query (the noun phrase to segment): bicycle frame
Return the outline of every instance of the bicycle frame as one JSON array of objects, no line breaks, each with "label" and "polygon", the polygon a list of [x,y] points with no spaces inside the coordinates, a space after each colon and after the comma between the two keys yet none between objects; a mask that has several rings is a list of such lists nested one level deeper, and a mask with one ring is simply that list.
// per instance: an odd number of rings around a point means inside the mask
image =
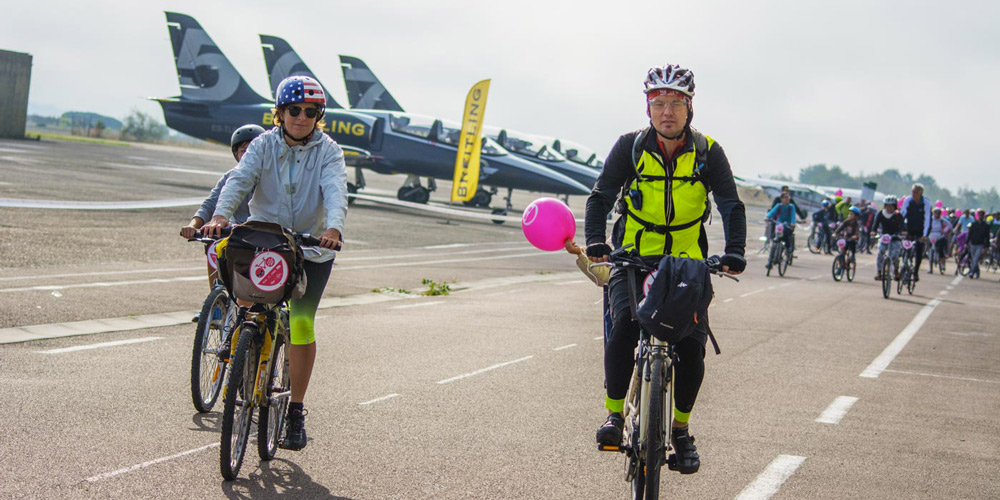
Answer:
[{"label": "bicycle frame", "polygon": [[251,406],[262,406],[267,407],[278,402],[282,399],[290,397],[290,391],[264,397],[266,376],[273,369],[272,362],[275,345],[274,340],[279,333],[277,329],[286,327],[277,319],[284,309],[284,305],[266,305],[256,304],[250,307],[240,306],[238,314],[242,319],[234,330],[231,345],[234,351],[238,343],[239,335],[247,324],[257,326],[256,330],[263,339],[258,339],[262,344],[256,370],[254,385],[254,391],[251,397]]},{"label": "bicycle frame", "polygon": [[[625,452],[643,460],[648,460],[646,454],[649,450],[643,450],[640,444],[646,442],[649,425],[650,385],[651,377],[650,368],[654,359],[664,360],[664,385],[669,397],[664,398],[664,416],[669,415],[669,421],[663,428],[668,429],[672,428],[674,411],[673,394],[673,368],[676,356],[672,346],[641,331],[639,347],[637,351],[636,364],[626,397],[623,412],[625,423],[623,431],[623,443],[625,443]],[[669,450],[669,442],[665,442],[665,452]],[[636,429],[636,416],[638,420],[638,429]]]}]

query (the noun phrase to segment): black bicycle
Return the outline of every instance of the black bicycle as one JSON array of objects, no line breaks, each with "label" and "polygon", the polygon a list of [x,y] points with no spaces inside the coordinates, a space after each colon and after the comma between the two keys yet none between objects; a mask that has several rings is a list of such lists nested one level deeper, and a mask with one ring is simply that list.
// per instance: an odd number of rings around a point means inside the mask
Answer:
[{"label": "black bicycle", "polygon": [[[191,395],[193,404],[197,412],[204,413],[212,410],[224,386],[230,358],[228,343],[235,320],[236,307],[218,274],[218,267],[215,249],[217,239],[203,237],[200,232],[196,232],[195,236],[187,241],[204,243],[206,252],[206,258],[214,276],[212,289],[204,301],[200,314],[193,343],[191,365]],[[229,231],[224,231],[220,238],[227,236]]]},{"label": "black bicycle", "polygon": [[904,288],[912,295],[916,285],[914,275],[916,270],[914,266],[916,251],[916,245],[914,241],[909,239],[903,239],[902,244],[903,249],[899,274],[899,278],[897,282],[897,294],[901,294]]},{"label": "black bicycle", "polygon": [[893,269],[898,269],[898,264],[894,262],[891,256],[892,242],[900,239],[899,236],[886,234],[882,234],[875,238],[881,243],[878,256],[882,263],[879,272],[881,283],[882,294],[885,299],[889,298],[891,291],[891,286],[893,278]]},{"label": "black bicycle", "polygon": [[854,280],[856,269],[856,265],[855,252],[846,248],[848,242],[844,239],[837,240],[838,253],[833,260],[832,269],[832,274],[835,281],[840,282],[846,276],[849,283]]},{"label": "black bicycle", "polygon": [[772,268],[777,267],[780,276],[784,276],[786,270],[792,259],[791,249],[787,245],[784,238],[785,232],[791,232],[793,227],[788,224],[781,223],[775,225],[775,229],[768,260],[766,264],[766,275],[769,276]]},{"label": "black bicycle", "polygon": [[[668,456],[671,447],[667,434],[672,426],[674,411],[674,366],[678,359],[673,346],[656,338],[640,327],[640,336],[633,373],[623,408],[624,423],[622,446],[599,446],[599,451],[616,451],[626,454],[625,478],[631,485],[633,500],[658,500],[661,467],[666,464],[670,470],[676,470],[673,453]],[[604,265],[626,270],[626,272],[647,275],[657,269],[629,250],[634,245],[628,244],[614,251],[609,255],[610,262],[592,265],[597,266]],[[722,271],[719,256],[714,256],[704,259],[711,273],[739,281],[735,276]],[[633,289],[630,285],[630,302],[634,314],[638,301]]]}]

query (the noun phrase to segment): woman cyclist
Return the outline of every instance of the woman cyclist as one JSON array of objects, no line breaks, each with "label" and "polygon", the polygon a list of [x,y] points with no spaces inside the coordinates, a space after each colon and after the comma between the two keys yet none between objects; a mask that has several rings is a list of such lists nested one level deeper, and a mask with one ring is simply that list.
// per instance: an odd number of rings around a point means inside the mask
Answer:
[{"label": "woman cyclist", "polygon": [[274,127],[254,140],[223,189],[213,218],[205,227],[206,234],[213,235],[228,224],[239,202],[253,189],[255,193],[249,204],[250,220],[277,223],[296,232],[320,235],[321,248],[303,247],[307,288],[304,297],[290,300],[290,332],[289,365],[291,380],[291,394],[282,449],[300,450],[306,446],[303,402],[315,359],[314,319],[318,304],[330,275],[336,251],[339,247],[347,210],[346,168],[342,149],[321,130],[326,100],[322,88],[314,78],[293,75],[280,82],[275,92]]}]

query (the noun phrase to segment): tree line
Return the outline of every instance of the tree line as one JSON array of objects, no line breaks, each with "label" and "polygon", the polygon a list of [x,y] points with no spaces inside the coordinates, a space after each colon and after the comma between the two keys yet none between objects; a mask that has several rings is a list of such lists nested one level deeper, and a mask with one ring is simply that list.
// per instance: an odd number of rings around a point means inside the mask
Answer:
[{"label": "tree line", "polygon": [[[854,176],[844,171],[837,165],[816,164],[802,168],[798,175],[798,182],[805,184],[851,188],[861,188],[863,183],[870,182],[877,183],[877,191],[899,195],[909,194],[914,183],[921,183],[925,187],[924,195],[933,201],[941,200],[946,207],[966,209],[973,208],[983,208],[992,212],[1000,207],[1000,194],[995,187],[978,190],[962,187],[953,193],[948,189],[939,185],[933,176],[922,174],[915,176],[909,173],[902,173],[897,169],[888,169],[880,173],[862,174]],[[793,180],[785,176],[784,180]]]}]

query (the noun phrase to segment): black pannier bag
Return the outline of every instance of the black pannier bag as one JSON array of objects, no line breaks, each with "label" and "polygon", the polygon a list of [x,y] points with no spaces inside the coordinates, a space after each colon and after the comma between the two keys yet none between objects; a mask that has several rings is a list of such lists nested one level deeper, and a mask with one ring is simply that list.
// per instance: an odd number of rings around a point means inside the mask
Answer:
[{"label": "black pannier bag", "polygon": [[293,235],[277,224],[258,221],[252,221],[234,227],[223,248],[218,254],[220,274],[229,292],[237,299],[259,303],[275,304],[293,298],[303,297],[307,285],[303,267],[304,258],[301,249],[297,246]]},{"label": "black pannier bag", "polygon": [[669,343],[676,343],[688,336],[694,331],[700,320],[707,318],[707,310],[713,297],[713,291],[709,269],[704,260],[666,256],[659,263],[657,273],[646,295],[638,305],[636,312],[637,318],[644,329],[659,340]]}]

